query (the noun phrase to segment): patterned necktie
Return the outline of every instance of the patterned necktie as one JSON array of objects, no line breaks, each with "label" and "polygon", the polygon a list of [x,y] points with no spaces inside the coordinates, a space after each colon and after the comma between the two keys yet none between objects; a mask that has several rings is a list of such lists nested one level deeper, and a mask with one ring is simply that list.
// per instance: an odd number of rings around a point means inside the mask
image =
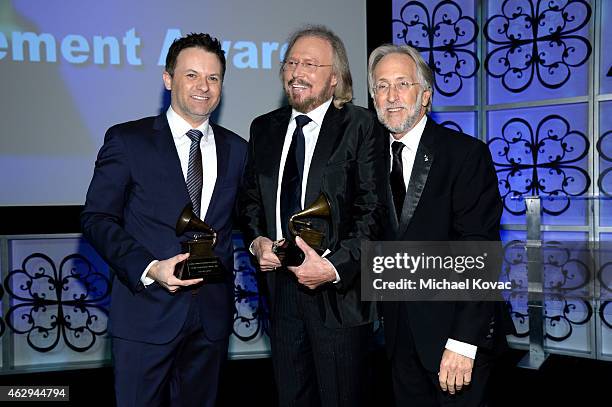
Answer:
[{"label": "patterned necktie", "polygon": [[392,169],[390,175],[390,181],[394,204],[398,221],[400,221],[402,209],[406,194],[406,187],[404,181],[403,174],[402,151],[405,145],[397,140],[392,143]]},{"label": "patterned necktie", "polygon": [[200,218],[201,201],[203,180],[202,157],[200,147],[200,141],[203,136],[202,132],[198,130],[192,129],[185,134],[191,139],[187,177],[186,183],[188,191],[193,207],[193,212]]},{"label": "patterned necktie", "polygon": [[298,115],[295,119],[297,125],[292,138],[285,164],[281,186],[280,207],[280,218],[283,235],[285,238],[289,237],[288,226],[288,219],[295,213],[301,210],[301,201],[302,183],[305,155],[305,142],[302,128],[312,120],[307,115]]}]

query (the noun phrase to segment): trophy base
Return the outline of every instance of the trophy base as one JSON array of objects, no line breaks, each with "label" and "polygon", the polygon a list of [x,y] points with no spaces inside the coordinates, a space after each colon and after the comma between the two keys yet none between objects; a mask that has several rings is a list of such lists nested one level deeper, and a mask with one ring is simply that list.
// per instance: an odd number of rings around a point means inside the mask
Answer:
[{"label": "trophy base", "polygon": [[285,249],[281,249],[276,252],[276,254],[280,261],[282,265],[286,267],[291,266],[296,266],[294,267],[300,266],[303,262],[305,258],[304,253],[296,246]]},{"label": "trophy base", "polygon": [[[282,265],[286,267],[291,266],[295,267],[299,266],[304,262],[305,258],[303,251],[292,242],[285,240],[281,243],[273,246],[273,251],[279,259]],[[313,248],[320,256],[324,251],[318,248],[317,248]]]},{"label": "trophy base", "polygon": [[190,258],[186,261],[178,264],[175,270],[175,276],[181,280],[185,280],[202,278],[204,283],[221,283],[226,281],[224,269],[218,258],[214,257],[209,258],[201,258],[203,259]]}]

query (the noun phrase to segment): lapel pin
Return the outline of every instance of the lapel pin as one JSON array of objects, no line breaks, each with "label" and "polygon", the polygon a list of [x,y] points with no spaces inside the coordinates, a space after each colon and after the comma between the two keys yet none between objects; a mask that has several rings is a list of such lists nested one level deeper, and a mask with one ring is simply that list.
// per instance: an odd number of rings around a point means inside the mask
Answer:
[{"label": "lapel pin", "polygon": [[424,155],[424,160],[426,163],[429,159],[427,155],[425,153]]}]

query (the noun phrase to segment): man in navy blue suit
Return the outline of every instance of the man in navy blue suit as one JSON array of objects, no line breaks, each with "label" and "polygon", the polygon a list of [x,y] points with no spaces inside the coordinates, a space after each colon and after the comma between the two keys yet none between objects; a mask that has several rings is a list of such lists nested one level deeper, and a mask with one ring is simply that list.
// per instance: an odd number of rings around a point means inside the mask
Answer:
[{"label": "man in navy blue suit", "polygon": [[[109,321],[112,338],[117,404],[121,406],[193,405],[214,406],[220,368],[226,357],[231,324],[233,297],[232,218],[236,192],[241,181],[247,148],[244,140],[230,131],[210,122],[210,116],[220,102],[226,63],[219,41],[206,34],[191,34],[175,41],[169,49],[163,79],[166,89],[171,92],[171,105],[164,114],[110,127],[98,156],[81,219],[84,236],[94,246],[115,272]],[[226,270],[226,282],[203,284],[201,279],[181,280],[174,276],[175,265],[187,259],[188,254],[181,254],[181,242],[190,238],[187,234],[177,236],[175,226],[182,211],[189,204],[193,204],[194,212],[218,232],[215,252]]]}]

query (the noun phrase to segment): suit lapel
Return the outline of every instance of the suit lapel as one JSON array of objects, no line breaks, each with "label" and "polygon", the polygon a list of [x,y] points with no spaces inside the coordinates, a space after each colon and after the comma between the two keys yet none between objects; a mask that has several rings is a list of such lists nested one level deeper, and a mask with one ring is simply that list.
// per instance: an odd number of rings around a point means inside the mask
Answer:
[{"label": "suit lapel", "polygon": [[430,170],[435,158],[434,143],[434,138],[435,134],[433,120],[428,118],[426,125],[420,140],[415,159],[402,210],[401,218],[399,224],[399,231],[400,235],[404,234],[411,220],[415,210],[419,203],[421,196],[426,184]]},{"label": "suit lapel", "polygon": [[162,114],[155,119],[153,128],[157,133],[153,139],[158,153],[160,157],[159,165],[165,168],[165,173],[168,177],[168,181],[164,187],[168,193],[168,195],[177,197],[177,201],[184,202],[185,206],[190,200],[184,177],[182,172],[180,160],[176,148],[165,114]]},{"label": "suit lapel", "polygon": [[318,137],[309,170],[304,204],[306,208],[309,205],[319,196],[321,188],[321,183],[326,165],[332,152],[333,152],[337,139],[341,133],[340,129],[342,121],[342,112],[331,103],[324,117]]},{"label": "suit lapel", "polygon": [[[215,213],[216,203],[222,201],[216,196],[219,192],[224,179],[228,173],[229,158],[230,148],[229,143],[226,138],[222,136],[221,131],[215,124],[210,123],[213,133],[215,144],[217,167],[217,174],[213,191],[208,209],[204,220],[210,225],[210,216]],[[230,208],[231,211],[234,208]]]}]

